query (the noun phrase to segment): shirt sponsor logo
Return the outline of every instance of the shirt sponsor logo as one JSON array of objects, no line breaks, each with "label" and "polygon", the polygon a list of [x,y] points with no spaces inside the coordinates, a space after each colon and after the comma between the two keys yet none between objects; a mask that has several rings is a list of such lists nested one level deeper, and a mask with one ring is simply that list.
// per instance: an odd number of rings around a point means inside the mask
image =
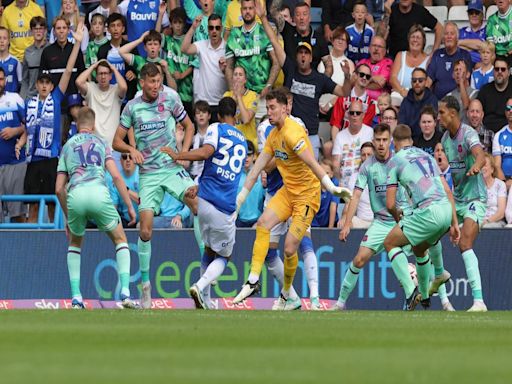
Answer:
[{"label": "shirt sponsor logo", "polygon": [[147,14],[148,13],[143,14],[133,13],[133,11],[130,15],[130,20],[135,21],[155,21],[157,20],[157,16],[155,13],[151,13]]},{"label": "shirt sponsor logo", "polygon": [[387,188],[387,185],[376,185],[375,188],[375,192],[378,193],[386,192]]},{"label": "shirt sponsor logo", "polygon": [[14,118],[13,112],[5,112],[7,113],[0,114],[0,122],[5,122],[12,121]]},{"label": "shirt sponsor logo", "polygon": [[234,52],[235,56],[240,57],[251,56],[260,54],[260,47],[258,46],[253,48],[247,49],[235,49]]},{"label": "shirt sponsor logo", "polygon": [[465,162],[461,161],[452,161],[454,162],[449,162],[451,170],[456,170],[465,169],[466,167],[466,166]]},{"label": "shirt sponsor logo", "polygon": [[283,160],[288,160],[288,156],[286,152],[281,152],[283,151],[276,150],[274,155],[275,157],[275,158]]},{"label": "shirt sponsor logo", "polygon": [[154,130],[165,128],[166,125],[165,122],[161,121],[159,122],[154,122],[144,123],[140,124],[139,128],[141,131]]}]

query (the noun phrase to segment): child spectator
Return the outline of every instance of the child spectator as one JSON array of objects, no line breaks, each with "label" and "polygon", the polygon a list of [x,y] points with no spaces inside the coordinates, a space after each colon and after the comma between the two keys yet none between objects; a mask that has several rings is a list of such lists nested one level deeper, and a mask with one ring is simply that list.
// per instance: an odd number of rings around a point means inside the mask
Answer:
[{"label": "child spectator", "polygon": [[46,35],[47,35],[46,20],[41,16],[35,16],[30,21],[30,29],[33,37],[34,43],[27,48],[25,52],[22,64],[22,74],[20,96],[24,99],[37,95],[36,83],[39,72],[41,57],[43,49],[47,46]]},{"label": "child spectator", "polygon": [[485,164],[482,168],[482,175],[487,188],[487,207],[483,222],[482,223],[482,227],[487,228],[499,228],[503,227],[505,223],[504,220],[507,201],[507,190],[505,182],[495,177],[496,173],[496,167],[494,159],[491,154],[485,153]]},{"label": "child spectator", "polygon": [[481,43],[480,53],[481,65],[479,68],[474,70],[471,76],[471,87],[479,91],[481,87],[490,82],[494,81],[494,68],[493,64],[495,59],[495,45],[489,41],[485,41]]},{"label": "child spectator", "polygon": [[384,111],[392,105],[391,95],[387,92],[384,92],[378,96],[377,100],[377,104],[376,113],[374,117],[372,122],[372,126],[377,125],[375,124],[381,123],[381,117]]},{"label": "child spectator", "polygon": [[[210,107],[206,101],[200,100],[194,104],[193,114],[196,126],[197,131],[194,137],[193,142],[193,149],[196,149],[202,147],[206,134],[207,128],[208,128],[211,116]],[[193,179],[197,182],[199,177],[202,173],[204,165],[204,161],[193,161],[190,173]]]},{"label": "child spectator", "polygon": [[[311,224],[312,227],[316,227],[335,228],[338,219],[337,210],[339,202],[339,199],[330,193],[322,186],[320,207]],[[334,174],[331,160],[323,159],[320,164],[335,185],[339,185],[338,180],[334,178]]]},{"label": "child spectator", "polygon": [[0,27],[0,65],[4,70],[6,82],[5,87],[5,91],[17,93],[19,92],[20,85],[20,81],[22,77],[22,67],[19,61],[13,56],[9,52],[10,41],[9,32],[5,27]]},{"label": "child spectator", "polygon": [[362,59],[368,58],[370,57],[369,50],[370,43],[374,33],[373,28],[366,23],[367,13],[367,7],[364,1],[359,0],[354,3],[352,15],[354,20],[353,24],[349,25],[346,29],[350,37],[350,40],[348,46],[348,58],[356,64]]},{"label": "child spectator", "polygon": [[[75,41],[72,34],[72,31],[75,31],[77,26],[82,18],[79,12],[79,8],[76,0],[66,0],[62,2],[62,10],[60,16],[69,22],[69,26],[68,41],[73,44]],[[89,35],[87,27],[81,44],[81,50],[84,55],[86,51],[89,41]],[[57,36],[55,34],[55,24],[51,31],[49,40],[51,45],[57,40]]]},{"label": "child spectator", "polygon": [[90,38],[92,38],[87,47],[85,58],[85,65],[88,69],[90,66],[98,61],[98,52],[100,47],[108,42],[108,39],[105,35],[106,17],[101,14],[97,13],[92,16],[91,23]]},{"label": "child spectator", "polygon": [[69,140],[73,136],[78,132],[77,128],[76,121],[78,117],[78,112],[82,106],[82,97],[78,94],[72,94],[67,97],[68,107],[68,113],[67,120],[64,124],[62,132],[64,136],[63,140],[63,144]]}]

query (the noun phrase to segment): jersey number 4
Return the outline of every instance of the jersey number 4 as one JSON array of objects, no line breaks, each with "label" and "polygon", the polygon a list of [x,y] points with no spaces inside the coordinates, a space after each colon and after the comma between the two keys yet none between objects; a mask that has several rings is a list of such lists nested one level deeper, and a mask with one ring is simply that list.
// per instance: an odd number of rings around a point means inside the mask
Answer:
[{"label": "jersey number 4", "polygon": [[244,146],[240,144],[235,145],[233,149],[233,153],[230,157],[229,151],[234,145],[233,141],[223,137],[219,138],[219,143],[222,145],[218,151],[223,157],[221,159],[215,158],[211,159],[213,163],[220,167],[225,167],[228,163],[231,170],[235,173],[239,173],[243,167],[244,161],[246,155],[246,151]]}]

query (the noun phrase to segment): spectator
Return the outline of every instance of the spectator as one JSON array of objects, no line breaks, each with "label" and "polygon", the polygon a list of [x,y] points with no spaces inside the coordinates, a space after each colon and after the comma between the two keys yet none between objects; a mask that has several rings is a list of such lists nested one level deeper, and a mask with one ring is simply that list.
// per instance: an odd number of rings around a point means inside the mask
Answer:
[{"label": "spectator", "polygon": [[106,18],[103,14],[97,13],[92,17],[91,21],[90,36],[93,40],[89,42],[86,52],[85,57],[85,65],[87,69],[93,64],[98,61],[98,54],[99,48],[108,42],[108,38],[105,36]]},{"label": "spectator", "polygon": [[356,0],[353,7],[352,17],[354,18],[354,23],[346,27],[346,30],[350,37],[348,44],[348,58],[357,64],[360,60],[369,58],[369,46],[374,34],[373,28],[367,24],[366,20],[368,16],[367,7],[365,3],[360,0]]},{"label": "spectator", "polygon": [[453,78],[456,84],[456,88],[448,94],[456,98],[460,106],[459,116],[461,120],[465,120],[467,108],[468,108],[470,100],[476,98],[478,91],[473,88],[469,85],[470,71],[467,65],[467,62],[459,58],[454,64],[453,73]]},{"label": "spectator", "polygon": [[[58,16],[54,22],[54,28],[56,41],[44,48],[41,55],[40,68],[40,73],[43,72],[49,74],[54,85],[59,83],[62,75],[68,63],[74,45],[68,39],[70,22],[62,16]],[[79,93],[75,83],[78,73],[82,73],[85,69],[83,57],[80,53],[77,58],[71,74],[68,88],[63,90],[66,95]]]},{"label": "spectator", "polygon": [[[393,133],[398,123],[398,113],[396,109],[392,106],[391,106],[387,108],[382,112],[382,123],[386,123],[390,126],[391,134]],[[393,143],[391,143],[391,149],[394,149]]]},{"label": "spectator", "polygon": [[421,133],[414,141],[414,146],[419,148],[433,156],[434,156],[435,148],[436,144],[441,142],[442,135],[443,135],[441,131],[437,129],[437,113],[435,109],[431,105],[427,105],[421,110],[420,117],[420,125]]},{"label": "spectator", "polygon": [[4,27],[0,27],[0,67],[4,69],[4,71],[6,78],[5,90],[9,92],[13,92],[15,93],[19,92],[22,75],[22,66],[20,62],[13,56],[9,52],[9,31]]},{"label": "spectator", "polygon": [[178,7],[172,10],[169,15],[172,31],[172,35],[168,35],[164,36],[163,48],[165,57],[167,61],[169,70],[177,84],[177,91],[187,112],[191,117],[193,114],[192,108],[193,94],[193,70],[198,67],[198,57],[185,54],[181,52],[181,47],[186,29],[186,14],[183,8]]},{"label": "spectator", "polygon": [[[90,108],[94,110],[96,114],[96,123],[95,133],[108,143],[111,147],[119,122],[122,102],[126,94],[127,88],[126,82],[114,66],[104,59],[93,64],[77,78],[76,85]],[[97,83],[87,80],[95,70],[96,74],[96,79]],[[116,84],[112,85],[111,82],[112,77],[116,77]]]},{"label": "spectator", "polygon": [[386,0],[366,0],[367,7],[369,16],[373,19],[373,27],[377,34],[381,34],[384,38],[385,37],[384,33],[380,32],[383,29],[387,30],[387,25],[383,26],[383,20],[385,13],[385,6]]},{"label": "spectator", "polygon": [[495,47],[493,43],[489,41],[485,41],[481,43],[481,47],[479,51],[481,61],[479,67],[472,72],[471,77],[471,86],[478,90],[484,85],[494,80],[494,70],[493,63],[495,59]]},{"label": "spectator", "polygon": [[333,164],[335,176],[339,176],[340,186],[347,187],[352,176],[357,170],[361,163],[361,154],[360,149],[362,144],[372,140],[373,136],[373,129],[363,123],[363,105],[359,100],[355,100],[350,104],[349,111],[349,124],[348,128],[341,131],[337,134],[334,143],[332,152],[333,158]]},{"label": "spectator", "polygon": [[159,215],[155,216],[153,220],[153,228],[170,228],[177,229],[192,227],[191,212],[189,207],[166,192],[165,192],[163,200],[160,207],[160,211]]},{"label": "spectator", "polygon": [[[351,60],[347,58],[345,54],[350,37],[344,27],[339,26],[332,32],[332,49],[330,53],[330,58],[333,64],[333,72],[331,78],[337,85],[343,85],[345,81],[351,79],[346,79],[341,65],[343,62],[347,62],[349,66],[349,73],[353,73],[355,69],[355,65]],[[323,94],[320,99],[320,104],[325,112],[331,109],[336,101],[337,97],[331,94]],[[318,66],[317,70],[321,73],[325,73],[325,64],[321,61]]]},{"label": "spectator", "polygon": [[505,57],[506,59],[508,68],[512,67],[512,55],[509,54],[512,50],[512,40],[509,26],[512,25],[512,18],[511,5],[509,0],[496,0],[496,5],[499,10],[488,18],[486,28],[486,32],[487,40],[494,43],[496,50],[496,55]]},{"label": "spectator", "polygon": [[[61,104],[65,97],[65,93],[69,83],[72,79],[76,61],[83,57],[79,52],[85,28],[81,22],[73,34],[75,42],[68,55],[69,58],[63,72],[60,73],[58,85],[54,88],[54,76],[42,71],[35,85],[39,94],[27,100],[26,107],[26,127],[28,138],[27,158],[28,162],[24,185],[25,194],[55,194],[55,187],[58,158],[61,148]],[[28,221],[32,223],[37,222],[39,203],[31,204]],[[55,47],[60,50],[59,40],[43,50],[43,58],[48,49]],[[56,24],[58,34],[61,30],[60,26],[68,26],[64,20],[58,20]],[[49,218],[53,221],[55,205],[49,205]],[[63,28],[65,33],[63,40],[65,50],[71,44],[66,40],[67,31]]]},{"label": "spectator", "polygon": [[[319,119],[319,99],[322,94],[329,93],[340,96],[344,96],[349,94],[350,83],[346,82],[341,86],[336,84],[328,77],[324,74],[320,74],[312,67],[313,57],[313,48],[308,42],[300,42],[297,48],[294,56],[288,56],[285,51],[280,45],[276,35],[272,30],[262,6],[257,1],[256,6],[256,11],[261,20],[266,32],[270,39],[276,53],[276,56],[285,74],[285,86],[288,87],[293,95],[293,102],[292,115],[300,118],[305,124],[308,131],[309,137],[315,157],[318,158],[320,146],[320,139],[318,135]],[[343,70],[347,74],[349,69],[348,63],[343,63]],[[291,57],[295,57],[294,61]]]},{"label": "spectator", "polygon": [[35,16],[30,21],[30,27],[34,42],[33,44],[26,49],[22,66],[22,77],[20,95],[24,100],[37,94],[36,83],[40,68],[40,63],[42,52],[47,46],[46,35],[47,31],[46,26],[46,20],[41,16]]},{"label": "spectator", "polygon": [[[339,199],[329,192],[322,186],[320,206],[311,224],[312,227],[335,228],[338,220],[337,209],[338,209]],[[338,180],[334,178],[334,174],[331,160],[323,159],[320,164],[332,181],[335,186],[339,184]]]},{"label": "spectator", "polygon": [[247,74],[250,72],[251,76],[247,77],[247,88],[252,91],[256,92],[263,99],[271,88],[277,77],[280,69],[274,50],[262,26],[256,22],[255,13],[255,0],[241,0],[241,9],[243,21],[243,26],[233,28],[226,43],[226,51],[225,56],[227,65],[225,75],[230,89],[234,91],[233,77],[233,73],[235,66],[241,66]]},{"label": "spectator", "polygon": [[496,133],[493,140],[492,155],[494,156],[496,171],[496,176],[500,179],[506,181],[507,189],[509,189],[512,184],[512,97],[506,101],[505,112],[508,122],[509,123]]},{"label": "spectator", "polygon": [[349,118],[346,112],[349,108],[351,103],[356,99],[362,101],[364,115],[363,119],[363,123],[371,127],[376,111],[376,101],[367,94],[367,87],[371,78],[371,71],[368,65],[362,64],[357,66],[356,70],[354,74],[356,78],[354,86],[351,91],[350,96],[338,98],[334,106],[330,121],[331,129],[331,137],[333,141],[339,131],[348,127],[350,123]]},{"label": "spectator", "polygon": [[[138,167],[128,153],[123,153],[120,160],[121,166],[120,173],[127,187],[134,211],[136,212],[136,223],[139,223],[138,203],[139,199],[139,171]],[[120,214],[123,226],[124,228],[128,227],[128,223],[131,221],[128,213],[128,209],[124,203],[118,191],[113,182],[111,177],[108,177],[108,184],[111,198],[113,203]]]},{"label": "spectator", "polygon": [[507,225],[506,226],[507,228],[511,228],[512,226],[512,193],[509,193],[508,195],[506,209],[505,213]]},{"label": "spectator", "polygon": [[381,122],[382,115],[384,111],[385,110],[391,106],[392,102],[391,97],[389,93],[385,92],[380,95],[377,99],[377,104],[376,113],[372,121],[372,127],[376,124],[377,124]]},{"label": "spectator", "polygon": [[[363,191],[357,207],[356,213],[352,219],[352,228],[364,229],[369,227],[375,217],[371,206],[368,187],[366,187]],[[370,141],[362,144],[360,149],[361,155],[361,165],[371,156],[374,154],[374,148],[373,143]],[[359,173],[359,168],[352,175],[349,182],[349,189],[353,192]],[[345,221],[348,205],[345,205],[342,218],[338,223],[338,228],[342,228]]]},{"label": "spectator", "polygon": [[[263,204],[265,196],[265,191],[262,184],[261,177],[258,178],[253,188],[248,195],[244,203],[240,208],[236,222],[236,227],[249,228],[253,226],[261,215],[263,211]],[[252,167],[255,159],[255,146],[251,141],[247,141],[247,155],[244,164],[244,168],[241,174],[239,185],[238,192],[242,189],[247,175]]]},{"label": "spectator", "polygon": [[[6,80],[5,71],[0,67],[0,196],[6,194],[13,194],[20,195],[24,193],[23,184],[27,166],[25,162],[25,151],[22,151],[26,141],[26,135],[23,123],[24,121],[24,103],[20,96],[16,93],[6,92],[5,88]],[[19,202],[0,203],[0,218],[5,210],[13,223],[25,221],[26,205]]]},{"label": "spectator", "polygon": [[[148,30],[155,30],[158,17],[158,13],[159,5],[162,0],[146,1],[141,2],[137,0],[123,0],[118,7],[118,12],[126,18],[126,29],[128,41],[133,42]],[[137,45],[138,54],[143,57],[146,57],[146,52],[142,44]],[[170,24],[168,17],[164,14],[162,24],[162,28],[167,28]]]},{"label": "spectator", "polygon": [[487,205],[482,227],[487,228],[500,228],[504,226],[505,211],[507,203],[507,187],[503,181],[495,177],[496,175],[497,168],[495,164],[494,159],[490,154],[486,153],[485,156],[485,164],[482,168],[482,174],[487,190]]},{"label": "spectator", "polygon": [[426,42],[426,36],[422,26],[415,23],[410,29],[408,33],[408,50],[398,52],[394,60],[390,76],[390,80],[389,82],[394,92],[393,96],[397,97],[396,92],[400,95],[401,99],[405,98],[412,87],[411,80],[413,70],[418,67],[426,70],[429,57],[424,51]]},{"label": "spectator", "polygon": [[64,143],[68,141],[71,137],[78,133],[77,123],[78,113],[80,109],[83,105],[83,101],[82,97],[78,94],[72,94],[67,97],[67,102],[68,108],[67,119],[63,122],[62,129],[62,142]]},{"label": "spectator", "polygon": [[427,83],[427,87],[431,88],[436,97],[440,100],[451,91],[455,89],[457,85],[453,77],[453,71],[455,63],[459,60],[464,60],[468,65],[470,71],[472,67],[471,57],[468,51],[458,47],[458,26],[453,22],[450,21],[446,23],[444,31],[444,48],[440,48],[433,52],[432,57],[427,69],[428,78]]},{"label": "spectator", "polygon": [[343,2],[335,0],[322,0],[322,24],[324,35],[326,41],[331,41],[333,32],[338,26],[345,27],[353,22],[353,18],[352,14],[354,5],[357,0],[347,0]]},{"label": "spectator", "polygon": [[492,147],[494,136],[494,132],[483,125],[484,114],[481,102],[477,99],[470,100],[470,103],[467,112],[467,119],[468,123],[472,128],[476,130],[479,136],[480,141],[483,147],[484,151],[490,154],[492,153]]},{"label": "spectator", "polygon": [[36,0],[36,2],[40,7],[47,22],[47,29],[51,31],[53,24],[55,18],[60,15],[62,8],[62,0]]},{"label": "spectator", "polygon": [[225,52],[225,43],[222,39],[222,21],[220,16],[216,14],[212,14],[208,19],[208,40],[197,41],[192,44],[192,36],[200,24],[201,18],[196,18],[182,41],[181,51],[189,55],[197,55],[199,60],[199,67],[194,70],[193,80],[194,100],[204,100],[208,102],[211,108],[212,122],[218,121],[217,110],[218,112],[218,103],[227,89],[224,73],[226,67]]},{"label": "spectator", "polygon": [[429,105],[433,106],[436,111],[438,100],[431,90],[426,86],[427,74],[425,70],[421,68],[417,68],[413,70],[411,79],[412,87],[409,91],[406,97],[401,104],[398,119],[398,123],[409,125],[412,131],[413,139],[414,140],[418,138],[421,132],[419,124],[420,113],[424,106]]},{"label": "spectator", "polygon": [[[76,0],[63,0],[62,5],[62,9],[59,17],[68,22],[68,32],[67,37],[68,41],[72,44],[75,42],[72,33],[83,18],[84,17],[80,16],[78,4]],[[82,53],[85,55],[89,41],[89,34],[86,30],[82,43],[81,48]],[[57,39],[55,28],[55,22],[51,30],[49,40],[50,44],[54,43]]]},{"label": "spectator", "polygon": [[[225,20],[224,25],[224,40],[227,41],[229,37],[229,35],[233,28],[237,27],[241,27],[243,25],[242,8],[242,0],[233,0],[229,2],[226,8]],[[280,10],[281,13],[283,8],[287,10],[289,19],[291,20],[291,15],[289,7],[283,4]],[[261,22],[258,17],[256,20],[259,24]],[[264,0],[264,5],[266,2]]]},{"label": "spectator", "polygon": [[446,155],[442,143],[438,143],[435,147],[434,153],[434,157],[441,171],[441,174],[445,179],[451,191],[453,191],[453,182],[451,174],[450,166]]},{"label": "spectator", "polygon": [[486,85],[481,88],[477,97],[482,104],[484,115],[483,122],[485,127],[496,133],[499,130],[507,123],[507,119],[505,115],[505,106],[506,102],[512,95],[512,85],[509,80],[510,76],[510,70],[507,62],[507,58],[499,56],[494,60],[494,81]]},{"label": "spectator", "polygon": [[105,19],[109,19],[107,18],[112,14],[116,12],[117,8],[117,0],[101,0],[98,6],[91,11],[88,15],[88,20],[89,24],[92,24],[92,18],[95,14],[99,14],[103,15]]},{"label": "spectator", "polygon": [[[237,110],[235,118],[236,122],[236,126],[244,135],[247,140],[253,143],[254,146],[257,146],[256,124],[255,117],[256,111],[258,107],[258,95],[253,91],[246,88],[246,84],[247,78],[245,68],[238,66],[234,68],[233,77],[233,90],[225,93],[223,97],[232,97],[236,102],[237,106]],[[230,35],[233,36],[235,32]]]},{"label": "spectator", "polygon": [[482,47],[482,43],[486,41],[486,28],[483,24],[484,14],[484,10],[482,0],[470,0],[467,7],[467,11],[469,20],[469,25],[466,27],[460,28],[459,33],[459,41],[458,43],[459,47],[466,49],[470,52],[472,61],[475,64],[481,61],[480,53],[479,52]]},{"label": "spectator", "polygon": [[5,8],[2,15],[0,25],[10,31],[10,52],[19,62],[23,61],[25,50],[35,42],[31,34],[30,23],[33,17],[37,16],[44,17],[43,11],[41,9],[35,2],[24,0],[16,0]]},{"label": "spectator", "polygon": [[[270,8],[270,12],[278,27],[281,32],[284,42],[284,49],[287,56],[294,57],[298,48],[300,42],[307,42],[312,48],[312,68],[317,68],[320,62],[323,61],[326,68],[325,74],[330,77],[332,73],[332,64],[328,59],[329,54],[328,41],[324,39],[324,36],[313,29],[311,25],[310,5],[304,1],[300,1],[295,5],[294,14],[295,27],[286,22],[279,12],[279,1],[273,1]],[[268,35],[270,39],[270,31],[266,31]],[[348,0],[347,3],[351,3],[352,0]]]},{"label": "spectator", "polygon": [[[193,141],[193,149],[196,149],[202,147],[204,141],[211,117],[210,107],[206,101],[200,100],[194,104],[193,113],[195,124],[197,129]],[[202,173],[204,165],[204,161],[202,160],[200,161],[193,161],[192,166],[190,173],[197,185],[198,178]]]},{"label": "spectator", "polygon": [[[200,22],[194,32],[194,41],[197,42],[208,39],[209,37],[208,22],[211,15],[217,14],[224,20],[226,8],[226,2],[223,0],[204,0],[199,2],[201,9],[199,9],[194,0],[184,0],[183,5],[187,15],[190,20],[194,20],[199,18]],[[220,31],[221,37],[222,35],[222,31]]]},{"label": "spectator", "polygon": [[282,4],[280,8],[279,7],[279,11],[284,20],[285,21],[289,23],[291,25],[295,27],[295,22],[293,21],[291,7],[286,4]]},{"label": "spectator", "polygon": [[410,29],[414,24],[418,24],[435,32],[435,38],[433,48],[433,52],[440,47],[443,33],[443,27],[431,13],[424,7],[416,3],[412,0],[400,0],[392,5],[390,9],[391,13],[389,17],[389,33],[388,37],[389,49],[389,55],[394,58],[398,52],[407,50],[408,46],[407,36]]},{"label": "spectator", "polygon": [[388,84],[390,79],[391,69],[393,62],[390,58],[385,57],[386,53],[386,43],[385,39],[378,35],[377,35],[372,38],[370,46],[370,58],[361,60],[358,64],[367,64],[371,70],[372,76],[368,85],[368,95],[376,100],[381,93],[390,91]]}]

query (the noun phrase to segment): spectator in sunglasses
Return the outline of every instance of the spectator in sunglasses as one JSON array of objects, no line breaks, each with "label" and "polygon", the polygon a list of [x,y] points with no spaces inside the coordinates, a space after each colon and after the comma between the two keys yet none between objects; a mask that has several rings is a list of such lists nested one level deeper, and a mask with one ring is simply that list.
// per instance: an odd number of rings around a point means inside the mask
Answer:
[{"label": "spectator in sunglasses", "polygon": [[382,37],[376,34],[372,39],[369,47],[370,57],[359,61],[359,64],[365,64],[370,67],[372,76],[369,80],[368,87],[368,92],[369,96],[376,100],[381,93],[386,92],[390,92],[389,82],[391,74],[391,68],[393,64],[393,60],[387,57],[386,56],[386,40]]},{"label": "spectator in sunglasses", "polygon": [[421,134],[420,123],[420,117],[422,109],[427,105],[431,105],[437,113],[437,108],[438,100],[431,90],[426,86],[427,74],[423,68],[415,68],[412,73],[411,80],[412,87],[408,92],[401,104],[398,119],[398,123],[407,125],[411,128],[413,140],[417,140]]}]

